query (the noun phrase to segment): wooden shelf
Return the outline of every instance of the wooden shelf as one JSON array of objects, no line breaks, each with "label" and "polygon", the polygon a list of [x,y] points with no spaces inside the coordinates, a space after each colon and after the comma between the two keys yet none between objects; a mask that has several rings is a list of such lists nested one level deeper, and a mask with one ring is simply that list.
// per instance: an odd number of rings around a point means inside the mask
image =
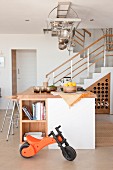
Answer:
[{"label": "wooden shelf", "polygon": [[[20,143],[23,143],[23,135],[28,132],[40,132],[45,133],[46,137],[48,134],[48,113],[47,104],[46,99],[47,101],[48,96],[54,96],[51,94],[35,94],[32,92],[32,88],[30,88],[30,93],[29,90],[25,92],[24,93],[22,97],[20,94],[20,101],[19,99],[20,107]],[[45,109],[45,113],[46,119],[44,120],[32,120],[28,119],[28,118],[25,114],[22,108],[24,106],[28,106],[28,109],[29,107],[32,112],[32,105],[33,103],[37,103],[38,102],[43,102],[44,104]]]},{"label": "wooden shelf", "polygon": [[42,123],[40,122],[44,123],[45,122],[46,123],[48,121],[44,120],[22,120],[22,123]]}]

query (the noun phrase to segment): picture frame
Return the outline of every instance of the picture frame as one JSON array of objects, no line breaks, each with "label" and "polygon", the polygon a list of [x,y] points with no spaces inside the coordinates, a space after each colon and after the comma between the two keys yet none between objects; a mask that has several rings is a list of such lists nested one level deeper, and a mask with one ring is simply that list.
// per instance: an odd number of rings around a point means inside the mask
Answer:
[{"label": "picture frame", "polygon": [[4,57],[2,56],[0,56],[0,68],[4,67]]}]

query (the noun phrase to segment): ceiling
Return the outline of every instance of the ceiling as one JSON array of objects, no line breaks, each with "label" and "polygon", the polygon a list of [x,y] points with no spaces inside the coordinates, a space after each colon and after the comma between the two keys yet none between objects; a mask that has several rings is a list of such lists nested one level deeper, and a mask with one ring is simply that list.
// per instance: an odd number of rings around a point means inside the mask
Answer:
[{"label": "ceiling", "polygon": [[[56,0],[9,0],[0,0],[0,34],[43,34],[43,28],[47,28],[46,20],[50,11],[55,7],[56,7],[61,0],[58,1]],[[81,25],[80,23],[79,28],[113,28],[113,0],[71,0],[72,5],[70,6],[77,12],[78,16],[82,19]],[[71,17],[75,17],[76,16],[72,13],[71,12]],[[56,15],[57,10],[53,10],[54,14]],[[94,22],[89,20],[94,19]],[[29,20],[30,21],[25,21],[25,20]],[[62,1],[65,2],[66,0]]]}]

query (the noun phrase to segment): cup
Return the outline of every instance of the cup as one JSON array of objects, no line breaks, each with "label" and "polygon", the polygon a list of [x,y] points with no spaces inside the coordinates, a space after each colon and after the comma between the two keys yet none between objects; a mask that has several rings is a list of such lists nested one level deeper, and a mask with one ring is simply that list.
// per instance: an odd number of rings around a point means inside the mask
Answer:
[{"label": "cup", "polygon": [[48,82],[43,82],[43,87],[46,87],[44,88],[48,87]]},{"label": "cup", "polygon": [[51,89],[52,88],[48,87],[46,89],[47,93],[50,93]]}]

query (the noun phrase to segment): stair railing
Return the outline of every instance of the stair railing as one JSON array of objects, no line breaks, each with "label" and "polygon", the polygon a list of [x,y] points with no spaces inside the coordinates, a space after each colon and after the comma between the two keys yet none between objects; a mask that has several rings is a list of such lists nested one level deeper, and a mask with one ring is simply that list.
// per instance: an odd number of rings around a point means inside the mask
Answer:
[{"label": "stair railing", "polygon": [[104,39],[104,59],[103,66],[106,67],[106,36]]},{"label": "stair railing", "polygon": [[[86,29],[81,29],[83,33],[79,32],[81,31],[75,30],[75,34],[73,38],[73,43],[74,41],[76,45],[76,43],[79,45],[83,48],[85,47],[85,37],[87,33],[91,38],[91,32],[90,32]],[[77,33],[77,34],[76,35],[76,33]]]},{"label": "stair railing", "polygon": [[[83,63],[79,66],[74,69],[73,70],[72,72],[74,73],[76,71],[85,65],[86,65],[87,65],[87,61]],[[103,49],[102,51],[98,53],[92,57],[89,58],[89,63],[92,59],[93,60],[98,56],[104,52]],[[86,67],[75,75],[74,74],[72,78],[76,77],[78,75],[84,71],[87,70],[88,67],[86,66]],[[90,63],[89,68],[96,63],[103,59],[103,57],[95,61],[96,62],[91,64]],[[65,78],[66,77],[70,75],[70,71],[68,74],[65,74]],[[55,83],[59,82],[61,79],[58,79]],[[88,56],[84,57],[87,58],[87,57]],[[84,59],[83,57],[82,61]],[[57,78],[57,77],[58,76],[54,77]],[[74,65],[76,64],[75,62]],[[81,61],[81,60],[80,59],[80,61]]]},{"label": "stair railing", "polygon": [[[63,66],[64,68],[64,69],[60,71],[54,75],[54,79],[53,83],[55,84],[62,80],[62,78],[67,76],[70,75],[72,79],[80,74],[86,70],[87,70],[87,78],[89,75],[89,68],[93,65],[97,63],[102,60],[103,60],[104,66],[106,66],[106,52],[105,45],[106,47],[105,40],[104,42],[106,36],[113,36],[113,35],[105,35],[99,38],[99,39],[95,41],[87,47],[82,50],[79,52],[77,54],[66,61],[50,72],[45,76],[48,77],[52,74],[56,72],[62,68]],[[74,61],[78,56],[84,53],[84,52],[87,53],[84,58],[79,58],[81,59],[75,62]],[[70,66],[69,66],[65,68],[65,67],[67,63],[69,63],[70,61]],[[101,45],[100,43],[98,48],[97,43],[98,43],[101,42]],[[93,51],[92,49],[96,44],[96,49],[93,48]],[[83,62],[83,61],[86,57],[86,61]],[[86,65],[86,66],[84,69],[83,66],[84,66]],[[78,69],[82,68],[82,70],[80,70]],[[77,66],[78,64],[79,62],[79,66]],[[101,56],[102,54],[102,58]],[[77,74],[74,74],[75,73]]]},{"label": "stair railing", "polygon": [[72,72],[73,74],[73,61],[71,59],[71,81],[73,77]]},{"label": "stair railing", "polygon": [[87,50],[87,77],[89,77],[89,47]]},{"label": "stair railing", "polygon": [[53,84],[55,84],[55,73],[54,72],[52,73],[53,79]]}]

